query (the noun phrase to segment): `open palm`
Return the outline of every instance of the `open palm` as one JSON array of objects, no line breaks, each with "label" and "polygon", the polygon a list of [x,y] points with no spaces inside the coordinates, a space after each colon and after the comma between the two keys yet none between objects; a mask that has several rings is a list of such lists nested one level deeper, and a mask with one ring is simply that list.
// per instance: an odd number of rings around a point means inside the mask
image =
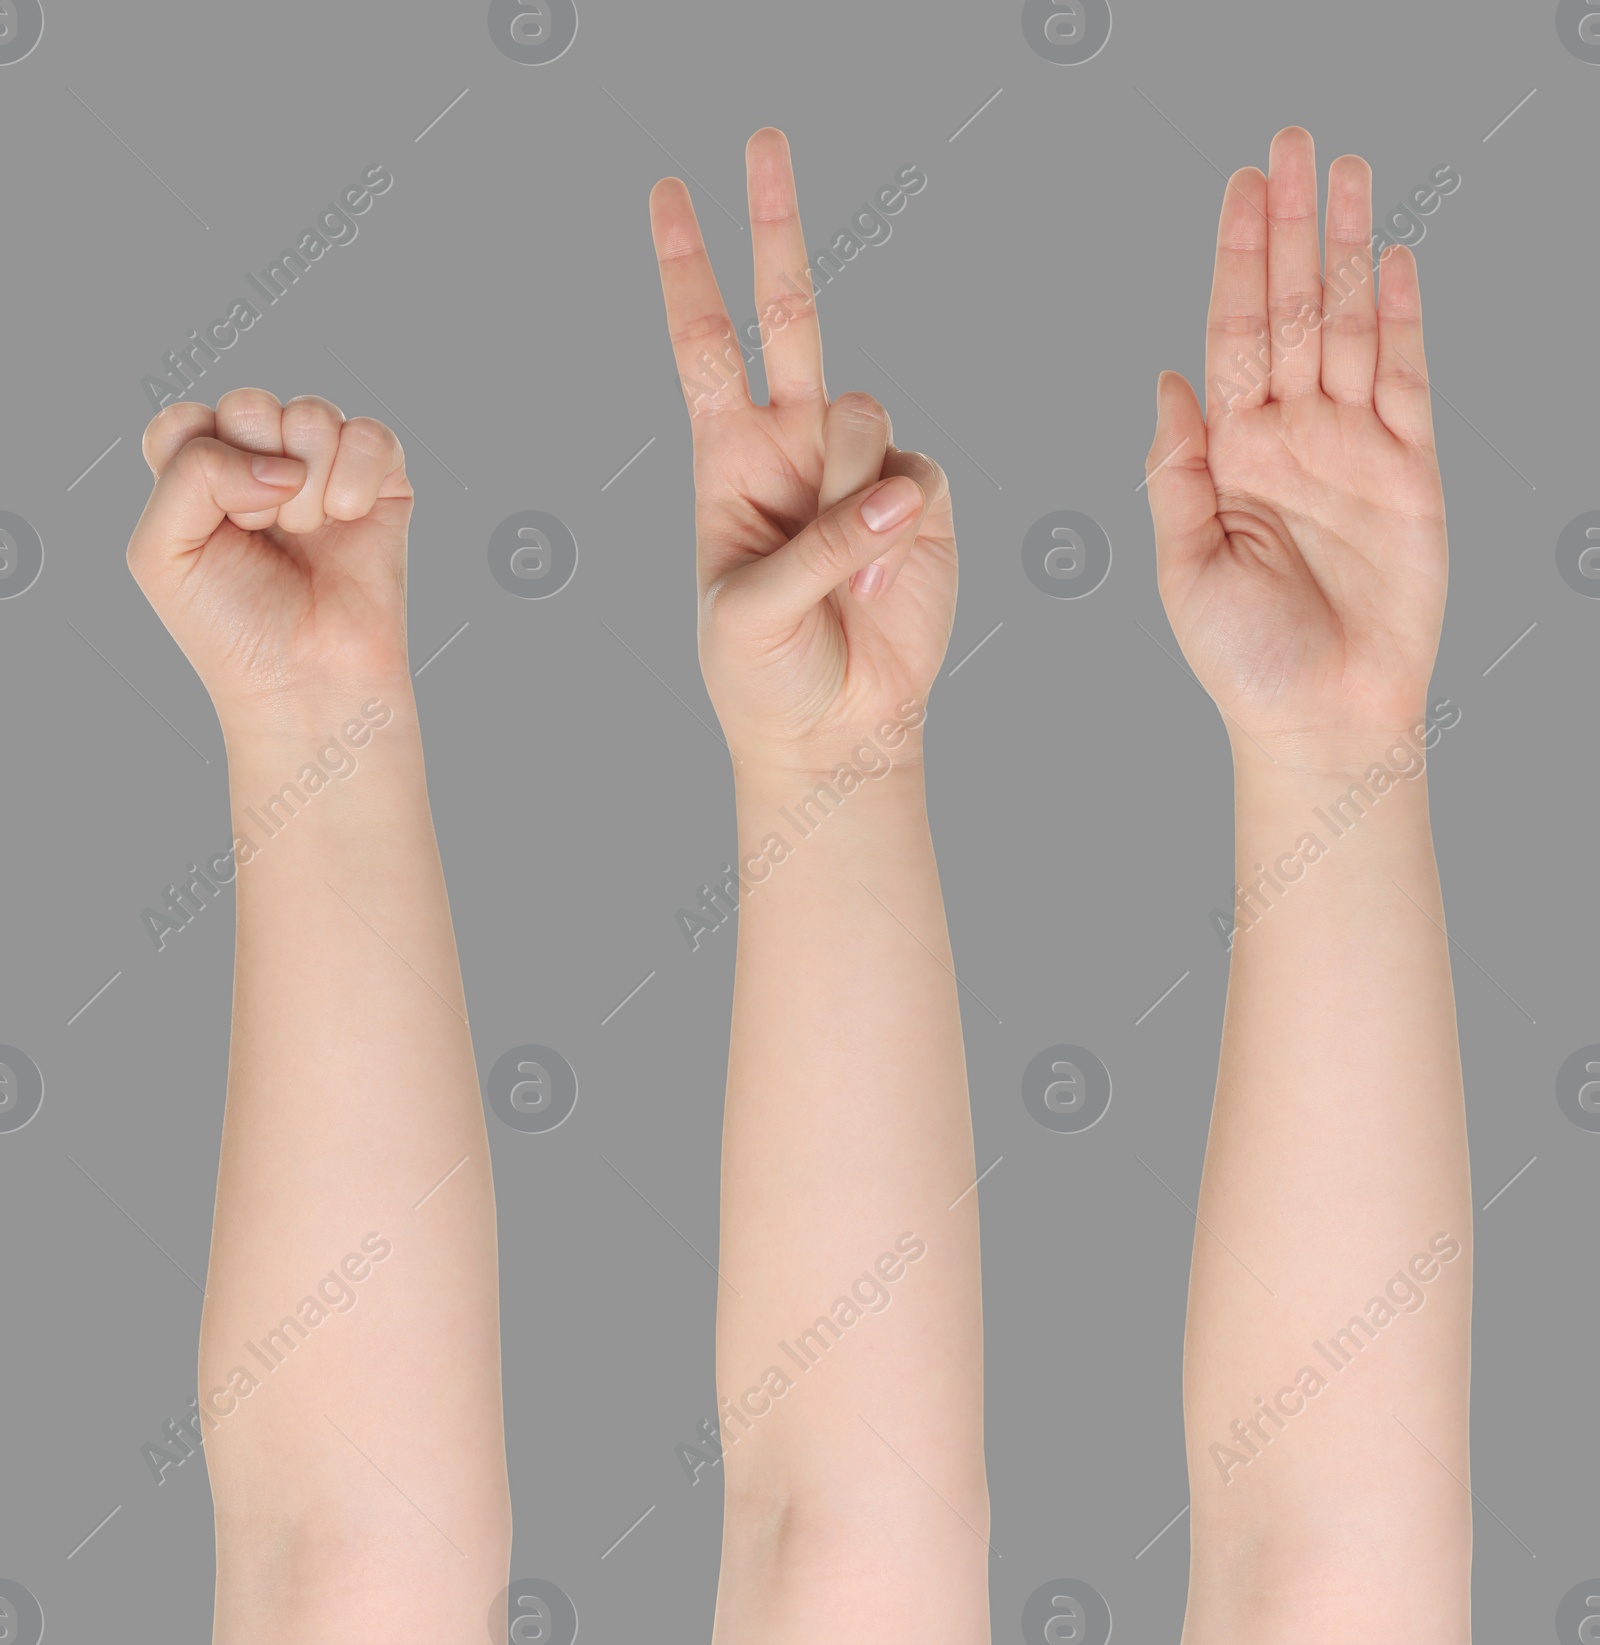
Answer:
[{"label": "open palm", "polygon": [[347,711],[355,693],[406,681],[405,548],[413,500],[398,442],[386,426],[362,418],[347,423],[326,401],[297,400],[284,407],[258,389],[226,395],[216,409],[185,403],[168,408],[146,431],[145,451],[157,483],[128,550],[130,564],[147,595],[207,685],[221,714],[274,712],[310,697],[330,703],[332,713]]},{"label": "open palm", "polygon": [[1442,622],[1447,566],[1443,494],[1434,447],[1416,266],[1409,250],[1394,247],[1382,261],[1382,294],[1376,293],[1371,253],[1371,173],[1359,158],[1338,159],[1329,174],[1326,278],[1319,253],[1315,156],[1309,134],[1293,127],[1275,140],[1270,178],[1252,167],[1231,178],[1222,215],[1207,342],[1207,414],[1185,380],[1168,372],[1160,381],[1160,422],[1148,466],[1162,597],[1185,655],[1232,725],[1266,746],[1408,729],[1422,713]]},{"label": "open palm", "polygon": [[[820,769],[849,756],[850,746],[924,702],[945,652],[956,598],[956,554],[948,484],[935,463],[892,447],[888,417],[871,397],[847,394],[830,403],[823,381],[821,343],[787,142],[779,131],[764,130],[751,139],[748,160],[757,308],[761,321],[770,404],[753,404],[736,336],[707,256],[687,189],[675,179],[658,185],[652,196],[652,219],[673,345],[691,413],[695,459],[701,657],[707,685],[735,755]],[[853,567],[843,537],[834,542],[827,515],[846,500],[893,475],[909,478],[921,488],[925,508],[915,532],[866,568]],[[824,549],[837,551],[841,576],[801,607],[763,597],[764,578],[744,575],[821,524]]]}]

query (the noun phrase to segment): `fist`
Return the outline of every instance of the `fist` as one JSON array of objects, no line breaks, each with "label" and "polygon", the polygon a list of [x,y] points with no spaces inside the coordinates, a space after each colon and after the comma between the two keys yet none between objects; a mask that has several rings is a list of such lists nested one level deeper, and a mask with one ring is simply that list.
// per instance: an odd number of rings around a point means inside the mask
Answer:
[{"label": "fist", "polygon": [[210,691],[225,730],[296,731],[346,709],[356,693],[410,691],[405,638],[405,554],[413,497],[400,444],[388,427],[367,417],[348,420],[329,401],[307,396],[283,404],[261,389],[229,392],[214,408],[179,401],[149,423],[142,446],[156,483],[127,549],[131,573]]}]

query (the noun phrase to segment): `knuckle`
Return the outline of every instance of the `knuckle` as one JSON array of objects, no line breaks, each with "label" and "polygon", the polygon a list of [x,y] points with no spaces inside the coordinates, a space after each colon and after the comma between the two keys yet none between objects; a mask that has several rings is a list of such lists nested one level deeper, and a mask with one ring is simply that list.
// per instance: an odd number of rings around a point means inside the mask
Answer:
[{"label": "knuckle", "polygon": [[193,402],[180,400],[171,402],[156,413],[148,422],[142,435],[142,449],[147,461],[158,438],[167,436],[174,427],[180,427],[204,413],[206,408]]},{"label": "knuckle", "polygon": [[718,631],[738,624],[742,605],[741,593],[745,586],[744,579],[725,574],[710,582],[701,593],[699,606],[702,629],[709,631]]},{"label": "knuckle", "polygon": [[730,348],[735,346],[736,332],[727,315],[714,313],[703,315],[680,324],[671,334],[671,341],[680,346],[690,346],[716,341],[726,342]]},{"label": "knuckle", "polygon": [[228,391],[219,398],[217,405],[217,416],[235,419],[252,419],[280,416],[282,407],[276,396],[263,389],[246,387]]},{"label": "knuckle", "polygon": [[397,438],[387,425],[373,418],[357,417],[344,424],[342,439],[355,455],[382,459],[392,465],[398,461],[401,449]]},{"label": "knuckle", "polygon": [[839,396],[830,407],[830,415],[846,425],[870,432],[887,426],[889,420],[887,410],[876,398],[864,392],[851,391]]},{"label": "knuckle", "polygon": [[316,433],[339,428],[343,423],[342,413],[338,407],[318,396],[299,396],[285,403],[282,412],[282,424],[285,431]]},{"label": "knuckle", "polygon": [[186,443],[175,456],[168,472],[186,483],[197,481],[208,481],[216,474],[232,448],[209,436],[203,436]]},{"label": "knuckle", "polygon": [[909,452],[904,454],[902,471],[920,486],[924,493],[927,507],[931,508],[945,499],[950,493],[948,477],[941,465],[924,453]]},{"label": "knuckle", "polygon": [[820,517],[810,534],[806,559],[812,570],[823,576],[843,575],[854,559],[855,537],[836,511]]}]

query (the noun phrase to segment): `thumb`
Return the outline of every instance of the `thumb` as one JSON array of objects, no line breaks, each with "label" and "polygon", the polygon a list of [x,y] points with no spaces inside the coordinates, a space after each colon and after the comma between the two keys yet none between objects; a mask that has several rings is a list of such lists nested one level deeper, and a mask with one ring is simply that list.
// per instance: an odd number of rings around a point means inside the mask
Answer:
[{"label": "thumb", "polygon": [[782,548],[738,572],[739,596],[765,619],[775,623],[798,622],[829,593],[849,581],[855,572],[914,538],[927,507],[927,496],[919,484],[903,475],[877,482],[826,512]]},{"label": "thumb", "polygon": [[291,499],[302,488],[307,472],[305,464],[297,459],[244,451],[207,436],[185,443],[160,474],[130,542],[127,558],[136,576],[155,571],[204,545],[227,516],[269,512]]},{"label": "thumb", "polygon": [[1154,442],[1146,463],[1147,487],[1156,536],[1158,574],[1164,577],[1196,568],[1218,543],[1217,497],[1207,461],[1208,430],[1192,386],[1180,373],[1162,372],[1158,385],[1158,421]]}]

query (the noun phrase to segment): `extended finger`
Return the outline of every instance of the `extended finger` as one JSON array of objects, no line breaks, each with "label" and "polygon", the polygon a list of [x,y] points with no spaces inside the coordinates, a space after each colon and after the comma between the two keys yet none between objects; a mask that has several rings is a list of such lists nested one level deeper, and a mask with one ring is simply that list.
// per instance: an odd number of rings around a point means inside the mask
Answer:
[{"label": "extended finger", "polygon": [[1348,155],[1335,160],[1330,168],[1327,209],[1327,268],[1324,286],[1323,390],[1333,399],[1358,405],[1372,403],[1378,354],[1378,320],[1372,258],[1372,174],[1370,166],[1358,156]]},{"label": "extended finger", "polygon": [[825,404],[821,337],[788,140],[781,131],[768,127],[752,136],[747,149],[748,188],[754,258],[756,304],[770,403],[777,406],[812,401]]},{"label": "extended finger", "polygon": [[749,407],[750,399],[742,351],[709,260],[688,189],[679,179],[667,179],[657,184],[650,197],[652,227],[671,340],[680,379],[696,427],[701,416]]},{"label": "extended finger", "polygon": [[1257,168],[1244,168],[1229,180],[1219,223],[1217,254],[1207,329],[1206,374],[1208,416],[1214,418],[1233,410],[1260,406],[1268,395],[1271,353],[1267,340],[1267,270],[1268,224],[1266,214],[1267,180]]},{"label": "extended finger", "polygon": [[1320,388],[1322,285],[1315,145],[1309,132],[1296,126],[1278,133],[1272,146],[1267,191],[1269,230],[1268,263],[1268,306],[1271,348],[1271,393],[1274,398],[1285,399],[1316,391]]},{"label": "extended finger", "polygon": [[1380,418],[1399,437],[1431,448],[1434,440],[1431,389],[1426,369],[1419,276],[1416,257],[1409,247],[1393,246],[1383,255],[1380,268],[1379,317],[1379,353],[1375,385],[1375,406]]},{"label": "extended finger", "polygon": [[1222,540],[1216,492],[1207,462],[1208,430],[1193,389],[1186,379],[1174,372],[1162,372],[1158,384],[1158,425],[1146,466],[1146,485],[1155,531],[1158,579],[1165,590],[1186,584],[1201,570]]}]

